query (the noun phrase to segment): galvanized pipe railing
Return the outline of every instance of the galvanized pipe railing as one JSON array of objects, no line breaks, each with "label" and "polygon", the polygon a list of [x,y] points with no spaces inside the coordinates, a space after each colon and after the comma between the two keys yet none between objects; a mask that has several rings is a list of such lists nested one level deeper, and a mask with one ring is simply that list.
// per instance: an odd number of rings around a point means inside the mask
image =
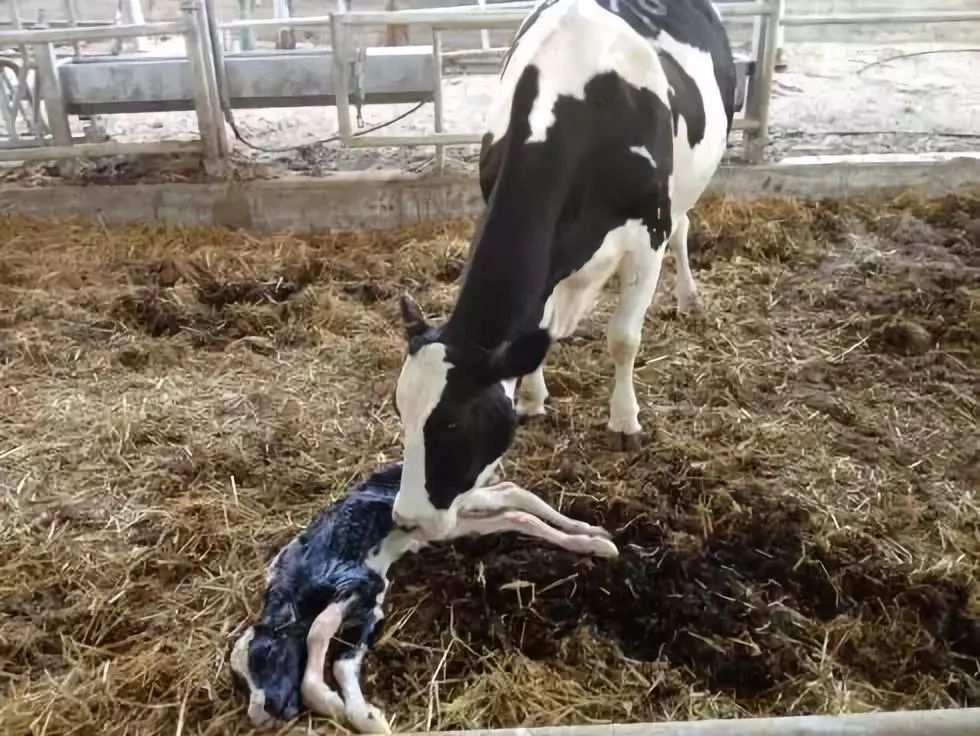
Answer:
[{"label": "galvanized pipe railing", "polygon": [[[221,113],[221,102],[206,13],[200,0],[184,0],[182,7],[185,17],[178,20],[126,25],[92,26],[74,26],[52,29],[0,31],[0,45],[25,46],[24,56],[31,52],[36,62],[39,86],[51,135],[51,144],[32,148],[0,149],[0,161],[54,160],[126,154],[179,153],[198,151],[203,153],[206,165],[212,170],[221,168],[230,150]],[[65,96],[61,86],[54,49],[56,44],[71,44],[160,35],[182,35],[185,39],[193,84],[195,109],[198,121],[200,141],[168,141],[126,144],[115,142],[88,144],[75,144],[71,131]]]}]

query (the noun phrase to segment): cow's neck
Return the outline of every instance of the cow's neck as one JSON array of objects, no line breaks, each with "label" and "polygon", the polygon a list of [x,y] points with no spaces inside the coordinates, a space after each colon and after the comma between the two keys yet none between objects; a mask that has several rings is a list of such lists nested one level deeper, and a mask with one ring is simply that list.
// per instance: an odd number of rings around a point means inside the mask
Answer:
[{"label": "cow's neck", "polygon": [[557,147],[552,142],[510,146],[483,218],[474,237],[465,277],[453,312],[445,328],[444,335],[448,342],[474,344],[487,349],[492,349],[517,336],[540,303],[548,281],[555,229],[571,178],[568,159],[563,160]]}]

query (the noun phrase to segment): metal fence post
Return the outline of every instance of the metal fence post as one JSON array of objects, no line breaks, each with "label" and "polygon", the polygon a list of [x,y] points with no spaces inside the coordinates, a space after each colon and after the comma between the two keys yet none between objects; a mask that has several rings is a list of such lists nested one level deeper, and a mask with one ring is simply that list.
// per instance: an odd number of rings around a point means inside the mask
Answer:
[{"label": "metal fence post", "polygon": [[348,29],[344,26],[342,14],[335,13],[330,16],[334,96],[340,137],[342,145],[348,145],[352,139],[349,97],[349,65],[346,34]]},{"label": "metal fence post", "polygon": [[[443,77],[442,38],[441,30],[432,28],[432,44],[435,79],[433,92],[434,124],[435,133],[439,134],[444,131]],[[443,173],[445,166],[445,145],[435,145],[435,169],[436,173]]]},{"label": "metal fence post", "polygon": [[185,42],[193,90],[194,103],[204,154],[205,167],[212,170],[221,165],[222,149],[216,124],[217,119],[216,108],[217,96],[212,97],[211,84],[214,78],[208,79],[209,67],[207,53],[209,46],[207,25],[200,22],[200,0],[184,0],[181,7],[190,22],[185,38]]},{"label": "metal fence post", "polygon": [[756,72],[750,84],[746,101],[746,118],[758,124],[753,128],[746,130],[744,134],[744,156],[749,163],[759,163],[764,157],[768,139],[769,113],[772,87],[776,63],[777,41],[781,21],[780,4],[777,0],[769,0],[766,15],[760,17],[764,26],[758,37],[758,51]]},{"label": "metal fence post", "polygon": [[57,67],[54,43],[44,43],[33,46],[40,89],[40,95],[44,102],[47,118],[48,126],[57,145],[72,145],[71,129]]}]

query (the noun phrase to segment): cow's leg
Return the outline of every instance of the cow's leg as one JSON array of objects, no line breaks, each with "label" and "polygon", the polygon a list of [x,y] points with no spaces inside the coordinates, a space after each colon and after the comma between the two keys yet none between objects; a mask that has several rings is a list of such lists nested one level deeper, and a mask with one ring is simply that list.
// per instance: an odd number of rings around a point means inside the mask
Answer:
[{"label": "cow's leg", "polygon": [[345,710],[344,702],[338,694],[325,683],[324,672],[329,644],[341,626],[347,604],[339,603],[331,603],[314,621],[307,638],[307,663],[301,686],[301,693],[304,704],[315,713],[338,719],[344,718]]},{"label": "cow's leg", "polygon": [[698,297],[696,284],[689,264],[687,243],[689,226],[689,217],[685,214],[679,219],[676,227],[669,239],[669,244],[676,261],[676,288],[677,310],[679,314],[690,314],[698,309]]},{"label": "cow's leg", "polygon": [[610,403],[610,415],[608,426],[610,448],[616,451],[637,450],[641,443],[641,426],[638,418],[639,408],[635,394],[633,378],[634,363],[640,347],[644,318],[653,298],[658,283],[665,246],[659,242],[652,248],[647,234],[644,230],[644,245],[638,244],[625,255],[618,268],[621,291],[618,304],[607,327],[608,347],[615,366],[614,385]]},{"label": "cow's leg", "polygon": [[614,543],[600,536],[578,535],[570,535],[545,524],[541,519],[521,511],[507,511],[497,516],[472,518],[459,517],[456,525],[451,533],[451,537],[458,537],[470,535],[484,535],[502,532],[515,532],[531,537],[541,539],[553,545],[579,554],[606,557],[614,557],[618,555],[618,550]]},{"label": "cow's leg", "polygon": [[610,534],[605,529],[572,519],[562,514],[535,494],[509,481],[497,485],[471,491],[458,511],[464,515],[468,512],[501,512],[510,510],[526,512],[570,534],[610,538]]},{"label": "cow's leg", "polygon": [[544,376],[544,362],[532,373],[522,377],[517,396],[517,412],[520,418],[530,418],[546,414],[545,403],[548,396],[547,388]]},{"label": "cow's leg", "polygon": [[340,656],[333,665],[334,675],[343,695],[348,720],[360,733],[383,734],[391,734],[390,728],[381,710],[366,701],[361,690],[359,679],[363,658],[373,642],[375,632],[383,616],[381,605],[383,598],[379,596],[374,610],[364,621],[361,637],[356,647]]}]

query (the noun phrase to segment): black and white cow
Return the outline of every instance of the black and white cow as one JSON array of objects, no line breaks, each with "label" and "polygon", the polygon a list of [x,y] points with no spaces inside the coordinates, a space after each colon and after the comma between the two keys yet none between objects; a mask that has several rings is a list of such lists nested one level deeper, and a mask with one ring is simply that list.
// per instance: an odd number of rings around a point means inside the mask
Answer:
[{"label": "black and white cow", "polygon": [[[392,507],[404,471],[401,463],[382,469],[313,519],[310,525],[280,550],[268,567],[264,605],[259,620],[247,628],[235,643],[230,658],[231,670],[249,695],[248,717],[256,728],[276,728],[299,714],[303,705],[316,713],[347,721],[360,733],[391,733],[382,711],[365,701],[358,679],[363,658],[379,634],[390,566],[400,557],[427,545],[427,540],[393,526]],[[605,530],[563,516],[530,492],[508,482],[470,494],[459,510],[459,522],[448,537],[516,532],[583,555],[614,557],[619,551]],[[331,668],[341,693],[329,687],[324,676],[330,642],[345,631],[353,644],[343,645]]]},{"label": "black and white cow", "polygon": [[[519,416],[542,415],[547,394],[542,363],[552,341],[570,335],[612,275],[619,276],[620,297],[606,333],[615,371],[608,428],[617,449],[636,448],[641,428],[632,378],[645,316],[657,286],[663,256],[668,242],[678,262],[677,299],[681,312],[696,306],[696,289],[687,258],[688,212],[700,197],[721,161],[733,119],[736,75],[731,48],[719,16],[708,0],[543,0],[523,24],[509,52],[489,115],[480,164],[480,181],[487,206],[474,238],[460,292],[449,320],[441,328],[428,325],[410,296],[401,300],[409,351],[397,384],[396,401],[404,430],[405,472],[394,510],[396,522],[436,537],[452,528],[460,497],[487,482],[513,438]],[[515,407],[515,384],[523,376]]]}]

